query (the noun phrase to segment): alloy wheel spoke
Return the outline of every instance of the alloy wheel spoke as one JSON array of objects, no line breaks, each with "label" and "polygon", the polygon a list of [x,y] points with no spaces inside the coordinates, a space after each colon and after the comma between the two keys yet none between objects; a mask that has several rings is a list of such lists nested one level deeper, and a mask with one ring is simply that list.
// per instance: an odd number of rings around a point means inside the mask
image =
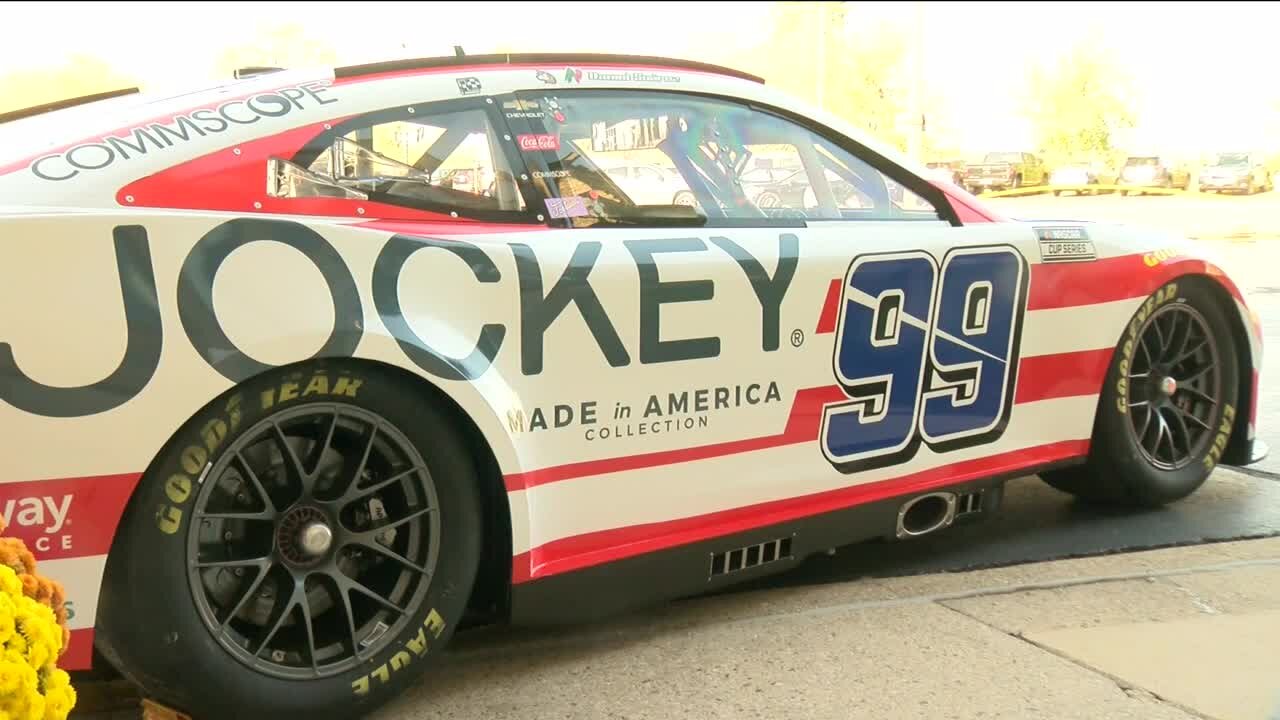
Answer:
[{"label": "alloy wheel spoke", "polygon": [[1208,423],[1195,415],[1194,414],[1175,405],[1176,410],[1184,417],[1190,419],[1203,428],[1210,431],[1212,428]]},{"label": "alloy wheel spoke", "polygon": [[299,493],[295,500],[305,497],[309,494],[312,482],[303,467],[301,462],[284,432],[278,423],[273,422],[271,426],[273,438],[277,445],[282,458],[289,481],[296,486],[295,490]]},{"label": "alloy wheel spoke", "polygon": [[1154,414],[1154,410],[1147,404],[1145,408],[1147,412],[1141,430],[1138,434],[1138,440],[1140,444],[1142,444],[1146,436],[1148,430],[1151,424],[1152,417]]},{"label": "alloy wheel spoke", "polygon": [[1158,412],[1156,414],[1158,422],[1158,432],[1156,442],[1153,451],[1153,455],[1158,458],[1161,445],[1164,438],[1168,435],[1171,452],[1171,459],[1174,451],[1173,445],[1172,434],[1169,427],[1162,414]]},{"label": "alloy wheel spoke", "polygon": [[252,566],[261,566],[270,562],[270,558],[266,557],[257,557],[253,558],[229,560],[202,562],[195,562],[193,566],[199,569],[216,568],[242,568]]},{"label": "alloy wheel spoke", "polygon": [[426,515],[438,515],[438,507],[425,507],[410,513],[404,517],[369,530],[351,533],[352,541],[362,545],[375,541],[377,537],[389,530]]},{"label": "alloy wheel spoke", "polygon": [[[1172,416],[1181,431],[1187,456],[1191,454],[1192,441],[1189,429],[1185,422],[1181,417],[1180,413],[1174,412]],[[1171,433],[1171,447],[1174,447],[1175,453],[1175,461],[1180,458],[1176,458],[1176,448],[1173,442],[1173,433]]]},{"label": "alloy wheel spoke", "polygon": [[1177,392],[1185,392],[1195,396],[1215,406],[1217,405],[1217,401],[1214,397],[1203,391],[1187,385],[1185,385],[1178,388]]},{"label": "alloy wheel spoke", "polygon": [[239,463],[243,471],[243,476],[247,477],[250,482],[263,501],[266,511],[274,515],[277,511],[273,500],[263,484],[252,467],[237,449],[234,456],[234,460]]},{"label": "alloy wheel spoke", "polygon": [[355,579],[339,571],[337,575],[333,576],[340,589],[344,594],[351,591],[356,592],[376,602],[385,608],[402,616],[406,614],[405,610],[367,586]]},{"label": "alloy wheel spoke", "polygon": [[269,619],[272,624],[271,629],[267,632],[254,654],[255,659],[261,657],[262,652],[268,647],[278,632],[293,613],[294,609],[300,606],[301,602],[300,596],[306,596],[303,589],[304,582],[296,580],[287,600],[283,603],[283,607],[273,621]]},{"label": "alloy wheel spoke", "polygon": [[386,479],[369,486],[361,488],[354,481],[344,495],[337,501],[341,506],[361,498],[375,493],[393,484],[401,482],[415,472],[426,472],[426,468],[421,466],[413,466]]},{"label": "alloy wheel spoke", "polygon": [[359,462],[352,472],[345,473],[345,480],[347,484],[340,495],[339,502],[347,502],[351,498],[359,494],[357,488],[366,469],[379,433],[379,423],[370,421],[368,434],[361,455]]},{"label": "alloy wheel spoke", "polygon": [[312,457],[308,458],[307,466],[309,467],[309,474],[314,475],[319,469],[320,463],[322,462],[327,450],[329,450],[338,425],[341,412],[335,407],[328,421],[328,425],[323,442],[318,442],[311,452]]},{"label": "alloy wheel spoke", "polygon": [[365,542],[357,541],[352,543],[353,546],[370,550],[374,552],[394,560],[398,562],[402,565],[424,575],[429,575],[429,571],[424,567],[412,561],[395,551],[379,542],[375,540],[371,542]]},{"label": "alloy wheel spoke", "polygon": [[246,590],[240,597],[227,617],[222,621],[221,626],[224,630],[229,624],[242,610],[247,603],[258,591],[263,582],[270,574],[271,566],[271,561],[258,563],[258,571],[254,579]]}]

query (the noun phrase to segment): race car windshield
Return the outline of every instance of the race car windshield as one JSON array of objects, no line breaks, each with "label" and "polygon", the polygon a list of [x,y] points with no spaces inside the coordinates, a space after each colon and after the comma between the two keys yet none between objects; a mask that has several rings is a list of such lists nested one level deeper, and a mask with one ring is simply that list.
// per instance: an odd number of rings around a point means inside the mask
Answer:
[{"label": "race car windshield", "polygon": [[1248,164],[1248,155],[1243,153],[1224,153],[1218,155],[1215,165],[1224,166],[1236,166]]},{"label": "race car windshield", "polygon": [[991,163],[1017,163],[1021,161],[1021,153],[991,153],[986,156],[986,162]]}]

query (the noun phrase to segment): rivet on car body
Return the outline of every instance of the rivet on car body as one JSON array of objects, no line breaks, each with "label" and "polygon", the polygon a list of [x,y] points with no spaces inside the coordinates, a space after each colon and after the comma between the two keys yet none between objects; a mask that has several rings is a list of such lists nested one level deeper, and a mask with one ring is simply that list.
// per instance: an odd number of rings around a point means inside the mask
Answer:
[{"label": "rivet on car body", "polygon": [[359,206],[356,210],[357,214],[362,215],[366,214],[364,208],[360,207]]},{"label": "rivet on car body", "polygon": [[233,154],[237,156],[241,155],[241,150],[240,148],[236,148],[234,149],[233,150]]},{"label": "rivet on car body", "polygon": [[451,217],[455,218],[459,217],[458,213],[455,211],[451,211],[450,213]]},{"label": "rivet on car body", "polygon": [[521,177],[521,179],[527,181],[529,178],[527,174],[522,174]]},{"label": "rivet on car body", "polygon": [[407,110],[409,114],[413,114],[416,112],[414,107],[409,107]]},{"label": "rivet on car body", "polygon": [[508,134],[504,134],[504,140],[509,141],[511,140],[511,136]]},{"label": "rivet on car body", "polygon": [[494,102],[492,98],[486,98],[486,103],[489,104],[493,104],[493,102]]},{"label": "rivet on car body", "polygon": [[134,196],[130,195],[126,195],[124,199],[128,203],[133,203],[134,201]]},{"label": "rivet on car body", "polygon": [[255,201],[253,205],[255,209],[260,209],[263,207],[262,206],[261,202]]},{"label": "rivet on car body", "polygon": [[538,221],[541,222],[545,219],[543,215],[540,214],[536,216]]},{"label": "rivet on car body", "polygon": [[328,130],[332,129],[331,124],[327,123],[326,122],[323,126],[324,130]]}]

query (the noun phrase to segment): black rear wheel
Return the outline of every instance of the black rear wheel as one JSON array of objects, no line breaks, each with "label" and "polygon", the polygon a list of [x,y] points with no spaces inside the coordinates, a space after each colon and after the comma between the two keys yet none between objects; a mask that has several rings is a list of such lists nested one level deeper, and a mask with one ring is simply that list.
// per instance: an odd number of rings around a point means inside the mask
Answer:
[{"label": "black rear wheel", "polygon": [[1235,421],[1238,386],[1238,361],[1229,319],[1204,278],[1184,278],[1161,288],[1142,306],[1131,321],[1115,353],[1101,397],[1088,462],[1083,466],[1042,474],[1043,479],[1056,488],[1090,501],[1139,506],[1157,506],[1186,497],[1201,486],[1221,458]]},{"label": "black rear wheel", "polygon": [[395,374],[361,365],[326,362],[270,372],[224,394],[182,428],[144,477],[126,513],[108,561],[96,637],[102,653],[149,696],[199,717],[339,718],[363,715],[392,697],[434,663],[460,621],[478,568],[482,530],[474,467],[454,418]]}]

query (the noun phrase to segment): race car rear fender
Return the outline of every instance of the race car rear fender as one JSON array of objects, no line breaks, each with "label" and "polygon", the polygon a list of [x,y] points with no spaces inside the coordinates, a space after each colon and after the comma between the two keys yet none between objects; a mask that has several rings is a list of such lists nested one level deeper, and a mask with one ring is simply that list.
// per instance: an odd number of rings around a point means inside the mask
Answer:
[{"label": "race car rear fender", "polygon": [[[1114,275],[1117,279],[1127,274],[1131,279],[1126,297],[1147,297],[1166,283],[1194,277],[1208,280],[1218,292],[1219,300],[1227,314],[1234,321],[1231,328],[1237,349],[1239,385],[1237,392],[1236,417],[1228,445],[1219,462],[1235,465],[1245,465],[1257,460],[1254,449],[1259,381],[1258,373],[1262,362],[1262,331],[1259,319],[1248,306],[1240,290],[1225,272],[1211,261],[1199,257],[1183,255],[1181,249],[1160,249],[1127,258],[1141,258],[1141,265],[1134,264],[1134,272]],[[1121,340],[1118,336],[1117,348]]]}]

